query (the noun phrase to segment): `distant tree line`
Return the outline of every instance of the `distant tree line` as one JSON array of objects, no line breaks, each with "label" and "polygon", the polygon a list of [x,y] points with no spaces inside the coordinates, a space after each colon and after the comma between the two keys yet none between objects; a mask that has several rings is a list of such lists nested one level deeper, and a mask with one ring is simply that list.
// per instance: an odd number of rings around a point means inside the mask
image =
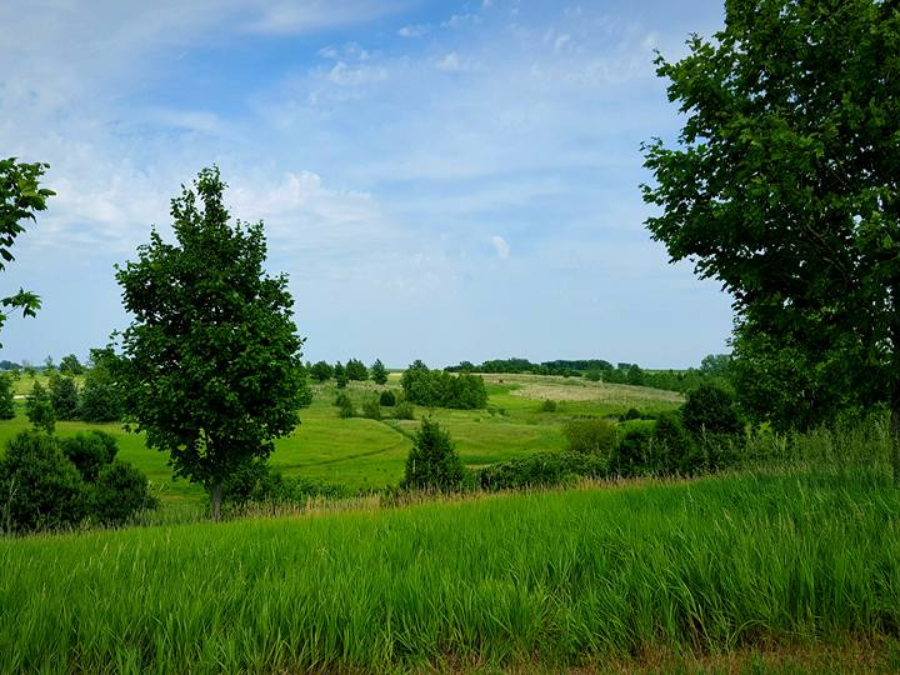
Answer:
[{"label": "distant tree line", "polygon": [[314,364],[307,364],[307,369],[312,380],[321,383],[334,379],[339,387],[344,388],[349,381],[366,381],[370,379],[380,385],[386,384],[388,379],[387,370],[381,360],[377,359],[369,369],[361,360],[350,358],[344,366],[340,361],[332,365],[325,361],[319,361]]},{"label": "distant tree line", "polygon": [[613,384],[625,384],[635,386],[643,386],[683,393],[693,390],[705,383],[714,383],[720,386],[726,386],[732,356],[725,354],[705,356],[699,368],[690,368],[686,370],[646,370],[633,363],[620,362],[614,365],[608,361],[601,359],[569,360],[558,360],[535,363],[523,358],[498,359],[486,361],[479,365],[464,361],[455,366],[447,367],[445,372],[458,373],[521,374],[550,375],[569,377],[582,377],[591,381],[600,381]]},{"label": "distant tree line", "polygon": [[461,409],[481,409],[487,406],[488,396],[483,379],[470,373],[463,372],[456,374],[440,370],[432,370],[420,360],[416,360],[403,374],[401,382],[406,400],[416,404],[431,407],[443,407]]}]

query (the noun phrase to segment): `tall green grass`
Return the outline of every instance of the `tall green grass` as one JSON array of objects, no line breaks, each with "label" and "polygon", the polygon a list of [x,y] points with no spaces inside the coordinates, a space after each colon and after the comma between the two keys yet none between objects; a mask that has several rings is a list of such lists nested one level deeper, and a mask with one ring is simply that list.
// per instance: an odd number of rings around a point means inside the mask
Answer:
[{"label": "tall green grass", "polygon": [[510,495],[292,518],[251,520],[0,540],[0,672],[290,672],[309,669],[378,672],[465,664],[570,666],[625,658],[658,648],[687,653],[712,653],[750,646],[897,635],[900,624],[900,495],[883,471],[851,471],[714,477],[691,483],[647,483],[624,488]]}]

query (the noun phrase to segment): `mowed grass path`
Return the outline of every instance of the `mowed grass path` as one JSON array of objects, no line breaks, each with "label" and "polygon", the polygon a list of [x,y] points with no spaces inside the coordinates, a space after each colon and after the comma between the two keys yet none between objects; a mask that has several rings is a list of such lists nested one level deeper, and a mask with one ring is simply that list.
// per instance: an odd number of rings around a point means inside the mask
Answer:
[{"label": "mowed grass path", "polygon": [[531,668],[594,665],[654,652],[704,654],[748,648],[895,639],[900,621],[900,494],[883,476],[728,476],[686,483],[486,497],[462,502],[437,502],[411,507],[283,518],[0,540],[0,672],[270,672],[341,671],[382,672],[427,667],[461,670],[474,665]]},{"label": "mowed grass path", "polygon": [[[633,406],[652,412],[677,407],[680,398],[670,392],[536,376],[487,376],[490,401],[489,410],[465,411],[416,408],[417,420],[429,414],[449,431],[465,464],[473,468],[537,452],[564,449],[563,427],[566,421],[577,415],[614,416]],[[299,475],[356,490],[378,489],[398,483],[402,479],[406,460],[418,422],[390,420],[391,408],[382,408],[386,420],[376,421],[360,418],[340,419],[333,403],[337,390],[333,384],[315,385],[312,407],[300,411],[301,423],[290,436],[279,440],[270,461],[288,476]],[[118,436],[121,458],[143,470],[152,482],[154,491],[165,501],[203,500],[203,490],[183,480],[173,481],[166,455],[146,449],[142,436],[126,433],[119,424],[98,425],[75,422],[58,422],[57,434],[68,435],[90,429],[99,429]],[[29,426],[21,402],[16,420],[0,421],[0,453],[7,440]],[[382,389],[370,383],[351,383],[347,391],[358,407]],[[537,386],[541,397],[555,397],[560,401],[557,413],[540,412],[541,400],[530,398]],[[16,384],[22,392],[31,390],[31,379],[23,378]],[[389,387],[399,392],[399,374],[393,372]]]}]

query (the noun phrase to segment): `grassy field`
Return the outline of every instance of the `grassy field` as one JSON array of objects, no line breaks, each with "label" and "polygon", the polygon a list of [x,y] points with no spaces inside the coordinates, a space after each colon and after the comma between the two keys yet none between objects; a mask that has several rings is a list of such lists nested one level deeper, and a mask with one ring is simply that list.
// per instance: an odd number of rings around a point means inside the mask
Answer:
[{"label": "grassy field", "polygon": [[[729,662],[728,655],[775,652],[816,654],[847,653],[864,644],[868,660],[854,664],[896,672],[900,667],[896,638],[900,620],[900,491],[890,487],[885,473],[720,476],[689,483],[656,483],[426,503],[418,506],[282,518],[0,540],[0,672],[243,672],[459,670],[505,668],[521,671],[575,667],[602,669],[618,663],[625,670],[674,658]],[[746,663],[765,663],[754,655]]]},{"label": "grassy field", "polygon": [[[565,421],[579,415],[615,416],[634,406],[651,413],[674,408],[682,402],[678,394],[639,387],[586,382],[577,378],[488,375],[486,379],[490,395],[489,410],[469,411],[416,409],[416,415],[432,414],[450,433],[465,464],[474,467],[510,459],[524,454],[565,448],[562,430]],[[312,407],[301,411],[301,424],[289,437],[278,440],[270,463],[290,476],[297,475],[355,489],[381,488],[400,482],[417,422],[360,419],[340,419],[333,402],[338,390],[333,384],[315,385]],[[147,450],[140,436],[126,433],[119,425],[90,425],[78,422],[58,422],[57,434],[68,435],[87,429],[101,429],[119,437],[120,457],[143,470],[153,483],[154,491],[165,501],[204,500],[203,490],[182,480],[172,482],[166,455]],[[29,427],[22,407],[16,420],[0,421],[0,449],[11,436]],[[351,383],[347,391],[358,407],[381,389],[372,383]],[[541,403],[547,398],[558,401],[557,413],[540,412]],[[18,392],[29,392],[33,381],[25,376],[17,382]],[[399,391],[399,373],[392,373],[388,387]],[[392,410],[383,408],[386,417]]]}]

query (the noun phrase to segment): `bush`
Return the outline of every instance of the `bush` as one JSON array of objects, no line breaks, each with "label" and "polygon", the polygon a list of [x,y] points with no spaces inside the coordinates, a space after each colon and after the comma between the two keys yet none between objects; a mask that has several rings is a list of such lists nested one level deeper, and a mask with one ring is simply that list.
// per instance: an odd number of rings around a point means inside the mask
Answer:
[{"label": "bush", "polygon": [[377,359],[370,369],[372,378],[376,384],[383,385],[387,383],[388,379],[387,371],[380,359]]},{"label": "bush", "polygon": [[14,419],[15,413],[13,379],[9,374],[4,373],[0,375],[0,418],[5,420]]},{"label": "bush", "polygon": [[584,376],[585,379],[592,382],[599,382],[603,379],[603,375],[602,371],[598,370],[589,370]]},{"label": "bush", "polygon": [[638,420],[643,418],[642,414],[637,408],[631,407],[625,413],[620,416],[620,421],[627,421]]},{"label": "bush", "polygon": [[648,447],[649,460],[648,465],[651,470],[662,475],[680,474],[691,475],[706,469],[706,462],[702,451],[684,427],[680,415],[673,413],[667,413],[658,418]]},{"label": "bush", "polygon": [[685,428],[696,436],[707,433],[712,434],[739,434],[743,429],[743,424],[737,409],[736,399],[731,392],[711,384],[704,384],[688,394],[686,402],[682,408],[682,415]]},{"label": "bush", "polygon": [[49,383],[51,401],[54,411],[57,420],[73,420],[77,418],[78,408],[78,392],[74,379],[70,377],[65,377],[54,373],[51,377]]},{"label": "bush", "polygon": [[381,406],[386,407],[394,407],[396,404],[396,397],[394,393],[390,390],[385,391],[381,392],[379,401]]},{"label": "bush", "polygon": [[417,404],[430,407],[444,407],[460,409],[481,409],[487,406],[488,397],[482,377],[464,373],[456,375],[443,371],[433,371],[420,361],[416,361],[404,372],[401,381],[406,399]]},{"label": "bush", "polygon": [[92,518],[104,524],[113,524],[123,522],[143,508],[156,508],[156,501],[149,493],[149,485],[145,475],[130,464],[115,460],[101,468],[92,492],[90,509]]},{"label": "bush", "polygon": [[610,454],[609,467],[610,476],[631,477],[647,473],[650,469],[648,462],[648,448],[653,430],[641,427],[628,430]]},{"label": "bush", "polygon": [[102,468],[112,463],[118,451],[116,439],[110,434],[100,431],[81,432],[74,436],[60,439],[59,444],[63,453],[75,466],[84,480],[90,482],[96,481]]},{"label": "bush", "polygon": [[604,477],[607,472],[607,463],[601,456],[576,453],[539,453],[505,462],[497,463],[476,471],[475,480],[476,485],[486,490],[520,489],[530,487],[546,487],[568,483],[579,477]]},{"label": "bush", "polygon": [[319,382],[324,382],[332,378],[333,374],[333,369],[331,365],[324,361],[320,361],[311,366],[310,371],[310,378]]},{"label": "bush", "polygon": [[364,381],[368,380],[369,375],[367,367],[363,363],[362,361],[355,359],[350,359],[347,363],[345,370],[348,379],[352,381]]},{"label": "bush", "polygon": [[542,403],[541,407],[541,411],[546,412],[552,413],[557,411],[557,403],[553,400],[547,399]]},{"label": "bush", "polygon": [[337,486],[299,477],[285,477],[278,468],[270,467],[264,460],[256,460],[233,472],[223,484],[223,501],[241,507],[251,504],[282,504],[301,503],[310,498],[323,497],[336,498],[350,496],[349,492],[341,486]]},{"label": "bush", "polygon": [[568,441],[569,451],[578,453],[602,455],[608,455],[614,446],[616,439],[615,429],[609,422],[599,419],[577,419],[569,422],[564,429],[564,433]]},{"label": "bush", "polygon": [[414,420],[415,418],[413,405],[407,401],[401,401],[394,407],[394,418],[398,420]]},{"label": "bush", "polygon": [[340,392],[336,398],[335,404],[339,409],[339,416],[342,418],[351,418],[356,416],[356,411],[353,403],[349,396],[345,392]]},{"label": "bush", "polygon": [[50,397],[45,388],[35,379],[32,391],[26,402],[26,413],[29,420],[34,427],[51,434],[55,431],[56,415]]},{"label": "bush", "polygon": [[78,413],[78,418],[86,422],[101,423],[116,421],[122,418],[122,406],[118,391],[111,382],[94,376],[89,372],[85,379],[80,398]]},{"label": "bush", "polygon": [[461,485],[464,475],[463,465],[447,432],[441,429],[438,423],[426,418],[422,422],[421,426],[415,437],[413,446],[407,460],[403,487],[414,489],[425,489],[445,491],[456,489]]},{"label": "bush", "polygon": [[79,523],[86,514],[86,486],[76,467],[63,455],[55,439],[46,433],[26,430],[8,442],[5,455],[0,462],[0,518],[6,531],[30,531],[40,529],[54,529]]},{"label": "bush", "polygon": [[382,419],[381,408],[380,403],[378,398],[374,398],[369,400],[368,400],[363,404],[362,413],[363,417],[374,420],[379,421]]}]

